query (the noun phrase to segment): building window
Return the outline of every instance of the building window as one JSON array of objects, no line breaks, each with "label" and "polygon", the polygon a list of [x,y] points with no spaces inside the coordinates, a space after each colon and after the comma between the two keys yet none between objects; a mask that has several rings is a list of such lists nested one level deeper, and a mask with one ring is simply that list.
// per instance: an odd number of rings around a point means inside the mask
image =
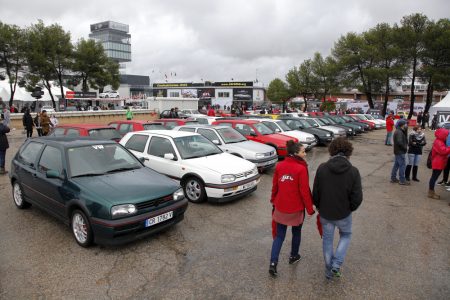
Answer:
[{"label": "building window", "polygon": [[218,97],[223,98],[228,98],[230,97],[230,93],[228,92],[218,92]]},{"label": "building window", "polygon": [[171,92],[173,91],[169,92],[169,97],[180,97],[180,93],[178,92]]}]

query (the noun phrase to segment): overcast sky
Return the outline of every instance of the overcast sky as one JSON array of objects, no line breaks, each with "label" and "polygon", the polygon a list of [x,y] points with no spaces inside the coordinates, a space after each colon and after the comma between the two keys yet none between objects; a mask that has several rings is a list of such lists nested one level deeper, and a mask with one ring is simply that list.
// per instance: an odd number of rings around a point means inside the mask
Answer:
[{"label": "overcast sky", "polygon": [[381,22],[398,23],[403,16],[413,13],[420,12],[435,20],[450,17],[450,0],[330,0],[326,1],[284,0],[156,0],[94,0],[62,1],[44,0],[14,1],[0,0],[0,21],[25,27],[42,19],[46,25],[57,23],[71,33],[74,42],[82,37],[88,38],[91,24],[109,20],[128,24],[130,28],[132,51],[132,61],[127,67],[128,74],[149,75],[152,82],[164,82],[167,73],[169,82],[198,82],[202,80],[219,81],[252,81],[258,78],[259,82],[266,85],[276,77],[284,78],[288,70],[309,58],[317,51],[327,56],[337,39],[348,32],[362,32]]}]

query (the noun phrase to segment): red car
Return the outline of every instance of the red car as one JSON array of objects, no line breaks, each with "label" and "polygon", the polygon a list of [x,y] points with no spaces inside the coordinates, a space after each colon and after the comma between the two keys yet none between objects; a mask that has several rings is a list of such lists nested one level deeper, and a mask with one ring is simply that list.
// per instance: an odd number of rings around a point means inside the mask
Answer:
[{"label": "red car", "polygon": [[191,124],[195,124],[199,123],[195,120],[191,119],[175,119],[163,118],[165,119],[161,119],[155,120],[155,122],[162,123],[164,127],[165,127],[170,130],[174,128],[174,127]]},{"label": "red car", "polygon": [[47,135],[52,136],[87,136],[92,137],[97,139],[108,140],[113,140],[119,143],[121,136],[117,130],[113,127],[107,125],[91,124],[62,124],[64,125],[59,125],[52,129],[52,131]]},{"label": "red car", "polygon": [[121,121],[117,121],[111,122],[107,125],[114,127],[117,131],[118,130],[121,136],[124,136],[126,133],[134,131],[151,130],[163,130],[167,129],[163,124],[162,122],[155,122],[140,120],[125,120]]},{"label": "red car", "polygon": [[242,134],[249,140],[250,140],[266,144],[272,146],[277,149],[277,153],[279,158],[283,158],[287,155],[286,142],[290,140],[298,141],[297,139],[283,135],[275,133],[268,127],[262,123],[257,121],[249,120],[243,120],[238,119],[234,120],[219,120],[213,123],[213,125],[224,125],[232,127],[238,131]]},{"label": "red car", "polygon": [[370,130],[374,130],[375,128],[375,123],[361,118],[354,114],[347,114],[347,116],[348,116],[355,120],[355,121],[364,123],[369,125],[370,127],[369,131]]}]

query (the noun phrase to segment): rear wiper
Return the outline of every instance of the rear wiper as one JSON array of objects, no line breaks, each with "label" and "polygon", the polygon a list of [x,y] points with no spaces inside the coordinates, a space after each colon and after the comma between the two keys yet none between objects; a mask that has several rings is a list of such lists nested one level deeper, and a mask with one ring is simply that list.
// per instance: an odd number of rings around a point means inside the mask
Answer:
[{"label": "rear wiper", "polygon": [[103,175],[106,173],[85,173],[87,174],[83,174],[72,176],[72,178],[80,177],[84,177],[97,176]]}]

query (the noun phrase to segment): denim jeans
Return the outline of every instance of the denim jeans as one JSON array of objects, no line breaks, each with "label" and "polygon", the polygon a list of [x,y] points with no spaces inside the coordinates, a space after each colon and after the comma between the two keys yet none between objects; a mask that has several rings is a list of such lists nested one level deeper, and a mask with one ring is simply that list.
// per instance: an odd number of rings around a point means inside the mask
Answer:
[{"label": "denim jeans", "polygon": [[405,154],[397,154],[399,155],[395,155],[394,164],[394,165],[391,172],[391,180],[395,180],[397,177],[397,170],[399,174],[399,178],[400,182],[404,183],[406,181],[405,178],[405,163],[406,165],[405,158]]},{"label": "denim jeans", "polygon": [[385,142],[386,145],[392,145],[392,131],[388,132],[387,131]]},{"label": "denim jeans", "polygon": [[0,167],[3,168],[5,167],[5,162],[6,150],[0,150]]},{"label": "denim jeans", "polygon": [[[329,220],[319,217],[322,224],[323,232],[323,254],[325,263],[326,273],[327,277],[331,276],[331,269],[340,269],[344,261],[350,243],[352,231],[352,214],[343,219],[339,220]],[[336,227],[337,227],[339,231],[340,237],[338,244],[335,251],[333,251],[334,232]]]},{"label": "denim jeans", "polygon": [[[279,256],[286,234],[287,229],[287,225],[276,223],[276,236],[273,242],[271,253],[271,262],[278,262]],[[301,239],[301,235],[302,223],[298,226],[292,226],[292,237],[291,256],[298,255]]]},{"label": "denim jeans", "polygon": [[421,160],[422,155],[418,154],[408,153],[408,165],[417,166],[419,166],[419,164]]}]

